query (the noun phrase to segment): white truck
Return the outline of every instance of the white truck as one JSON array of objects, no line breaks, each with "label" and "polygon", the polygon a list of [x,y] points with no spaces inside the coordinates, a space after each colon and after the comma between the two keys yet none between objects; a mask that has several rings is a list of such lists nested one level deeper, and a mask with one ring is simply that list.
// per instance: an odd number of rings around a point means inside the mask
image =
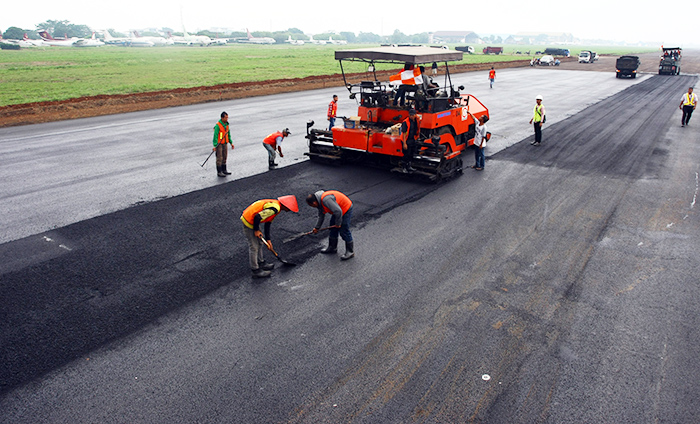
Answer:
[{"label": "white truck", "polygon": [[578,62],[581,63],[591,63],[595,62],[598,58],[597,54],[595,52],[589,51],[581,51],[579,54],[578,58]]}]

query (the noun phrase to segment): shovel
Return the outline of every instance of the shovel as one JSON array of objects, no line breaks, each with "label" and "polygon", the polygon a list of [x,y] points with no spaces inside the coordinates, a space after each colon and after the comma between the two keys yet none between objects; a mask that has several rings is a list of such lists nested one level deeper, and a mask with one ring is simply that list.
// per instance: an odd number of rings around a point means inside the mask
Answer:
[{"label": "shovel", "polygon": [[[285,243],[301,238],[301,237],[313,234],[313,230],[308,232],[302,233],[294,235],[282,241]],[[319,231],[323,231],[329,229],[333,227],[325,227],[318,230]]]},{"label": "shovel", "polygon": [[267,241],[264,237],[261,236],[260,238],[263,243],[274,255],[283,265],[292,267],[297,265],[294,263],[292,263],[285,260],[280,257]]}]

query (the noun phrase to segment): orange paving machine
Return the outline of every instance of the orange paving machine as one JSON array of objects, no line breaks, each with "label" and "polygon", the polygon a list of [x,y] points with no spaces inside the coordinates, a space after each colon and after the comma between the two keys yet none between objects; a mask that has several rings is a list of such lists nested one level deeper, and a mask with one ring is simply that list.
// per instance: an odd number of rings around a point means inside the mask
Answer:
[{"label": "orange paving machine", "polygon": [[[401,124],[408,116],[410,109],[415,109],[419,118],[420,132],[411,162],[413,169],[409,174],[435,181],[440,181],[462,173],[462,152],[474,143],[474,122],[468,111],[478,118],[489,113],[487,108],[473,96],[459,93],[465,88],[460,85],[456,90],[452,83],[447,62],[462,61],[463,52],[438,48],[418,46],[386,47],[335,51],[335,58],[339,61],[345,84],[351,98],[358,102],[357,116],[342,117],[344,125],[334,127],[330,130],[313,129],[314,121],[307,122],[308,156],[314,161],[337,162],[359,162],[387,167],[396,172],[406,172],[401,165],[403,160]],[[346,74],[343,61],[365,62],[368,71],[355,74]],[[381,82],[377,76],[377,65],[389,70],[398,64],[403,65],[403,70]],[[441,72],[445,76],[442,85],[435,82]],[[399,101],[403,93],[405,102],[402,106]],[[430,84],[422,84],[421,79],[427,79]],[[354,82],[347,81],[351,77],[359,80]]]}]

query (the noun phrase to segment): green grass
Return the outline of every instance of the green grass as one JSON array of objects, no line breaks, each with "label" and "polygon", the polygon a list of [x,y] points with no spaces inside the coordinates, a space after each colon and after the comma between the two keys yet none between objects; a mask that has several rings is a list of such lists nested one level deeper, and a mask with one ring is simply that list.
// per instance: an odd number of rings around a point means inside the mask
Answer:
[{"label": "green grass", "polygon": [[[334,50],[342,48],[358,48],[362,46],[306,45],[302,46],[274,45],[255,46],[236,44],[206,48],[170,46],[166,47],[136,48],[106,46],[98,48],[72,48],[50,47],[0,51],[0,106],[43,101],[51,101],[104,94],[124,94],[192,87],[287,78],[299,78],[340,73],[339,63],[334,59]],[[462,63],[499,62],[523,59],[529,56],[513,54],[518,50],[543,51],[544,46],[505,46],[504,55],[465,55]],[[623,54],[641,50],[596,47],[591,49],[601,54]],[[345,72],[364,72],[367,66],[361,63],[344,63]],[[585,48],[571,48],[573,56]],[[396,67],[384,65],[377,69],[391,69]]]}]

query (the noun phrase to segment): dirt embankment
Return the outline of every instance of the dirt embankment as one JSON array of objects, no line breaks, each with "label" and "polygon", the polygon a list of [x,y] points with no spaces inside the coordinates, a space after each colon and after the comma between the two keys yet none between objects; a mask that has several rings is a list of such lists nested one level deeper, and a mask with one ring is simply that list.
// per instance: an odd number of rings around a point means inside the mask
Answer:
[{"label": "dirt embankment", "polygon": [[[304,78],[271,80],[267,81],[224,84],[215,86],[197,87],[123,95],[101,95],[50,102],[42,102],[5,106],[0,107],[0,127],[55,121],[96,116],[202,103],[289,92],[343,86],[343,79],[341,73],[327,76],[312,76]],[[450,72],[455,73],[490,69],[493,64],[499,68],[529,66],[529,59],[510,62],[454,65],[450,67]],[[378,77],[387,79],[394,71],[377,72]]]}]

